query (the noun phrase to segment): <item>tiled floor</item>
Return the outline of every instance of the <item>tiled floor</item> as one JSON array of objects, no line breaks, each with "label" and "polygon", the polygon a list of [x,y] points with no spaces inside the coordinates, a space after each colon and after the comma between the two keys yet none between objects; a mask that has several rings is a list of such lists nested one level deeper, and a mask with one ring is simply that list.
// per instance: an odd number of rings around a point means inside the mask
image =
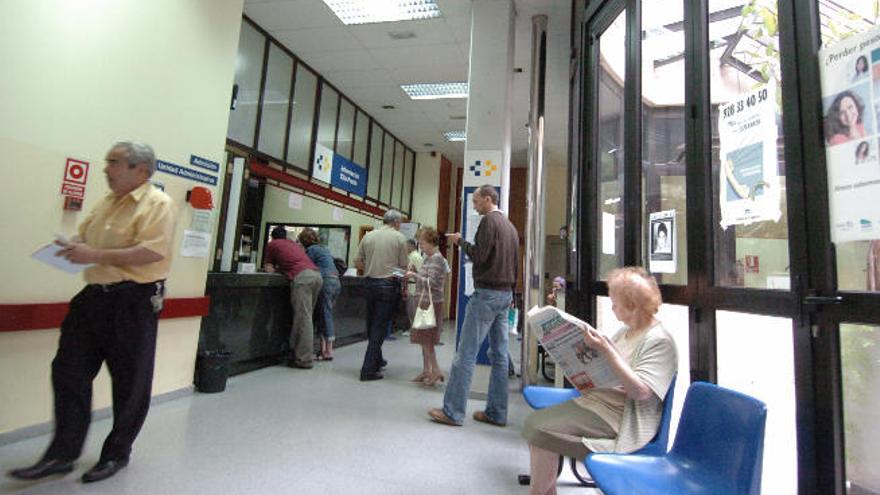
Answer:
[{"label": "tiled floor", "polygon": [[[528,489],[517,484],[516,475],[528,471],[528,450],[520,435],[520,425],[530,410],[516,391],[512,391],[508,427],[498,428],[469,420],[460,428],[437,425],[427,420],[426,410],[441,405],[443,387],[429,390],[409,382],[422,365],[419,350],[402,337],[385,343],[384,352],[389,364],[384,381],[359,383],[358,372],[366,343],[338,348],[334,362],[318,363],[315,369],[307,371],[278,367],[267,368],[231,378],[225,393],[187,396],[154,406],[135,445],[131,465],[109,480],[84,486],[78,476],[96,461],[102,440],[110,428],[110,419],[94,422],[83,456],[74,473],[36,483],[20,483],[5,477],[0,480],[0,493],[33,494],[344,494],[526,494]],[[49,438],[45,436],[0,447],[0,468],[4,471],[34,462],[45,448]],[[590,494],[599,492],[579,487],[567,470],[560,479],[560,494]],[[454,351],[449,331],[438,351],[442,368],[448,370]],[[474,399],[469,404],[469,414],[485,403]],[[511,383],[512,389],[519,388],[518,380]],[[486,372],[474,381],[485,380]],[[512,338],[511,349],[519,347]]]}]

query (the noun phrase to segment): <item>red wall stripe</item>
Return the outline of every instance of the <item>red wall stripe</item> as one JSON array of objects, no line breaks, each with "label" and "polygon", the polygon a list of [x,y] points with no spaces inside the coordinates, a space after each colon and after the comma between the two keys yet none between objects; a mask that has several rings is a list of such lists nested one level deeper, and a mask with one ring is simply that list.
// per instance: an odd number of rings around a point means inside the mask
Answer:
[{"label": "red wall stripe", "polygon": [[[15,304],[0,304],[0,332],[5,332],[59,328],[68,310],[68,303]],[[166,299],[164,309],[159,318],[164,319],[203,316],[207,315],[210,307],[210,297],[205,297]]]}]

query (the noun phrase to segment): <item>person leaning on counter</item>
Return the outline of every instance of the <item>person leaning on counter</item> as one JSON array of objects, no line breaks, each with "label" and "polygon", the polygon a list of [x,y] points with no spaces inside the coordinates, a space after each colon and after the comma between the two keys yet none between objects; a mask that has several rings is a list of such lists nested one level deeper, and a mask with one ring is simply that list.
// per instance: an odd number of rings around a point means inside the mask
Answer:
[{"label": "person leaning on counter", "polygon": [[104,172],[111,191],[99,202],[79,227],[78,234],[69,241],[57,241],[65,247],[58,253],[74,263],[95,264],[84,271],[86,286],[71,300],[68,313],[62,324],[57,352],[51,366],[54,397],[55,429],[53,440],[40,461],[29,467],[12,470],[9,476],[23,480],[37,480],[51,475],[71,472],[81,452],[91,419],[92,383],[103,362],[107,364],[112,381],[113,427],[104,443],[98,463],[82,476],[83,483],[99,481],[111,477],[128,464],[132,445],[144,422],[149,409],[153,376],[158,316],[163,304],[165,279],[169,273],[175,227],[175,211],[172,199],[149,182],[156,166],[155,154],[149,145],[127,141],[116,143],[107,154]]}]

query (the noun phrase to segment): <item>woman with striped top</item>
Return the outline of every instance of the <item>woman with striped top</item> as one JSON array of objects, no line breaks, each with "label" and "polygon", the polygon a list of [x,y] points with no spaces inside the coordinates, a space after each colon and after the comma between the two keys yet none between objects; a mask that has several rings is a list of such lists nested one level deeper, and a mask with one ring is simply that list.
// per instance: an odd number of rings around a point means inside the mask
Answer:
[{"label": "woman with striped top", "polygon": [[405,276],[407,280],[416,280],[416,295],[409,299],[412,306],[411,314],[415,314],[415,309],[421,299],[423,309],[427,308],[429,299],[427,291],[429,287],[435,313],[436,327],[428,329],[411,329],[410,336],[411,343],[421,345],[423,357],[423,371],[411,380],[431,387],[438,382],[443,382],[445,378],[441,372],[436,358],[435,347],[439,342],[443,324],[445,284],[450,271],[447,263],[438,250],[440,235],[436,229],[427,226],[420,231],[419,244],[425,256],[418,272],[408,271]]}]

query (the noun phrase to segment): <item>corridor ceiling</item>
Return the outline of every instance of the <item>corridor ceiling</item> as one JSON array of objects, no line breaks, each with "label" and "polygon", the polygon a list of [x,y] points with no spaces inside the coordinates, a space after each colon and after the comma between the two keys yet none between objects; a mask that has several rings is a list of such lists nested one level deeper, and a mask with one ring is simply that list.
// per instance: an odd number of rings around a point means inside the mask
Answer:
[{"label": "corridor ceiling", "polygon": [[[410,100],[400,88],[401,84],[467,81],[471,15],[471,0],[436,0],[443,17],[426,20],[354,25],[345,26],[321,0],[245,0],[244,13],[318,72],[405,143],[417,151],[439,151],[457,166],[463,162],[464,142],[445,142],[443,132],[465,129],[467,99]],[[548,15],[548,52],[545,138],[546,162],[551,166],[565,166],[567,144],[570,10],[570,0],[514,0],[517,12],[514,66],[523,70],[514,74],[512,117],[512,166],[527,166],[529,89],[531,46],[531,17],[540,14]],[[497,70],[501,67],[486,67],[479,70]]]}]

